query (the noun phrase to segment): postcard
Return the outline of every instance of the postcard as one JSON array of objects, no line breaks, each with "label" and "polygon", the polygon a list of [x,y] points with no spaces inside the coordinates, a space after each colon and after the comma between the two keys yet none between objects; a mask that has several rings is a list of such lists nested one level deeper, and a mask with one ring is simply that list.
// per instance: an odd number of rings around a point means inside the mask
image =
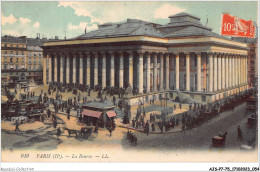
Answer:
[{"label": "postcard", "polygon": [[[48,163],[67,162],[102,162],[125,162],[130,163],[145,162],[149,163],[156,162],[258,162],[258,64],[258,5],[256,1],[139,1],[132,2],[124,1],[110,1],[2,1],[1,8],[1,162],[44,162]],[[248,170],[260,170],[256,166]]]}]

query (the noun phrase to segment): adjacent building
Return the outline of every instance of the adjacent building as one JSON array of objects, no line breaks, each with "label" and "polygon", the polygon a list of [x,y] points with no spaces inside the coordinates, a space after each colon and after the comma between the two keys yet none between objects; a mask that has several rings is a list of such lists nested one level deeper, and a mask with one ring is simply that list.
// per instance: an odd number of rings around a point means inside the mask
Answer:
[{"label": "adjacent building", "polygon": [[26,71],[27,59],[27,42],[26,37],[20,37],[5,36],[1,37],[1,73],[2,71],[1,78],[2,84],[6,85],[6,84],[10,83],[14,83],[20,80],[25,80],[27,75]]},{"label": "adjacent building", "polygon": [[247,44],[232,40],[214,33],[211,28],[202,25],[198,17],[185,13],[182,13],[169,17],[170,22],[164,25],[133,19],[129,19],[125,22],[117,23],[107,23],[100,25],[97,30],[89,32],[72,39],[51,41],[44,43],[43,48],[44,55],[43,76],[44,85],[51,82],[62,83],[76,83],[88,85],[92,87],[99,85],[103,87],[130,87],[136,90],[140,94],[129,99],[131,104],[135,104],[140,97],[145,97],[146,102],[150,99],[157,99],[163,96],[168,96],[172,98],[179,96],[185,96],[198,102],[205,103],[215,101],[248,89],[248,72],[247,68],[248,48]]},{"label": "adjacent building", "polygon": [[29,81],[33,80],[39,83],[42,83],[42,77],[43,51],[41,47],[39,47],[43,45],[44,40],[39,38],[27,38],[26,36],[16,37],[6,35],[1,37],[1,61],[2,63],[1,68],[2,74],[1,76],[2,84],[16,83],[20,82]]}]

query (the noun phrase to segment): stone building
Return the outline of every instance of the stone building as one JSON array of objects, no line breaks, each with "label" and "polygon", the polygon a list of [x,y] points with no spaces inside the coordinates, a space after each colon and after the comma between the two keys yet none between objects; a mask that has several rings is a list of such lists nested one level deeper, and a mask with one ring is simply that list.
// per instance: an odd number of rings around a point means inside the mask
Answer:
[{"label": "stone building", "polygon": [[41,47],[43,44],[44,40],[41,39],[37,37],[36,39],[32,38],[27,38],[27,72],[28,74],[27,79],[32,81],[32,80],[37,83],[42,83],[42,79],[43,63],[43,51]]},{"label": "stone building", "polygon": [[68,83],[78,83],[92,86],[101,85],[103,88],[107,86],[124,87],[130,87],[138,90],[139,95],[129,98],[131,103],[136,102],[136,98],[145,97],[147,101],[152,98],[154,99],[166,95],[173,98],[180,94],[202,103],[212,102],[247,89],[247,59],[248,49],[247,44],[235,41],[219,35],[213,32],[212,29],[202,25],[199,18],[186,13],[181,13],[170,17],[170,23],[164,25],[133,19],[129,19],[125,22],[119,23],[107,23],[100,25],[97,30],[89,32],[72,39],[47,42],[43,44],[44,58],[43,81],[45,85],[49,82]]},{"label": "stone building", "polygon": [[1,37],[1,63],[1,69],[2,73],[1,78],[3,84],[14,83],[29,81],[33,80],[39,83],[42,83],[42,74],[43,68],[42,70],[43,60],[43,51],[41,47],[45,39],[40,39],[39,37],[35,38],[27,38],[26,36],[16,37],[6,35]]},{"label": "stone building", "polygon": [[6,85],[7,84],[11,82],[12,83],[13,83],[19,80],[25,80],[27,75],[26,72],[26,56],[27,52],[26,43],[26,37],[18,37],[6,36],[2,36],[1,39],[1,73],[2,71],[1,78],[2,84]]}]

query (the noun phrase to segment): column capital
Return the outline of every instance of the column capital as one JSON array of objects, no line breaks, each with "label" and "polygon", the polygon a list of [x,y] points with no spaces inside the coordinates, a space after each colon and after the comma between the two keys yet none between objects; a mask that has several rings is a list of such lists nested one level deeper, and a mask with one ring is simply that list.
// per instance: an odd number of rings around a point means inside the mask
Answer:
[{"label": "column capital", "polygon": [[183,52],[186,56],[189,55],[189,57],[191,52]]},{"label": "column capital", "polygon": [[169,57],[170,54],[167,52],[163,54],[166,56],[164,57]]},{"label": "column capital", "polygon": [[104,51],[100,51],[102,52],[99,52],[102,58],[106,57],[106,52]]},{"label": "column capital", "polygon": [[94,58],[98,58],[98,52],[91,52],[94,57]]},{"label": "column capital", "polygon": [[201,57],[202,53],[203,52],[193,52],[197,55],[200,55]]},{"label": "column capital", "polygon": [[115,52],[113,51],[108,51],[108,53],[110,56],[114,56],[115,54]]},{"label": "column capital", "polygon": [[138,55],[144,55],[145,53],[145,51],[141,50],[137,50],[139,51],[136,51]]},{"label": "column capital", "polygon": [[124,52],[122,51],[117,51],[117,52],[119,56],[120,57],[124,55]]}]

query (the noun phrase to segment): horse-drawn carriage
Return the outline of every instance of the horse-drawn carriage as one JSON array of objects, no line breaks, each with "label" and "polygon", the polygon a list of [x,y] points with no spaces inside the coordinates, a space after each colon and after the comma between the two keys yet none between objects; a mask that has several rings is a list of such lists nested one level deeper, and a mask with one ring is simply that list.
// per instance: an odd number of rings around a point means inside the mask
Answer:
[{"label": "horse-drawn carriage", "polygon": [[47,115],[42,113],[37,113],[35,114],[31,114],[27,115],[28,118],[30,122],[41,121],[43,121],[43,119],[47,118]]},{"label": "horse-drawn carriage", "polygon": [[216,148],[223,147],[225,146],[225,142],[227,133],[226,131],[223,135],[220,135],[212,137],[212,142],[211,146]]},{"label": "horse-drawn carriage", "polygon": [[128,131],[127,133],[126,140],[128,140],[130,144],[137,145],[137,138],[133,133]]},{"label": "horse-drawn carriage", "polygon": [[88,139],[89,137],[93,132],[93,126],[87,126],[83,127],[79,130],[66,128],[66,127],[63,129],[67,130],[68,134],[69,134],[68,137],[69,138],[71,134],[75,134],[75,139]]}]

